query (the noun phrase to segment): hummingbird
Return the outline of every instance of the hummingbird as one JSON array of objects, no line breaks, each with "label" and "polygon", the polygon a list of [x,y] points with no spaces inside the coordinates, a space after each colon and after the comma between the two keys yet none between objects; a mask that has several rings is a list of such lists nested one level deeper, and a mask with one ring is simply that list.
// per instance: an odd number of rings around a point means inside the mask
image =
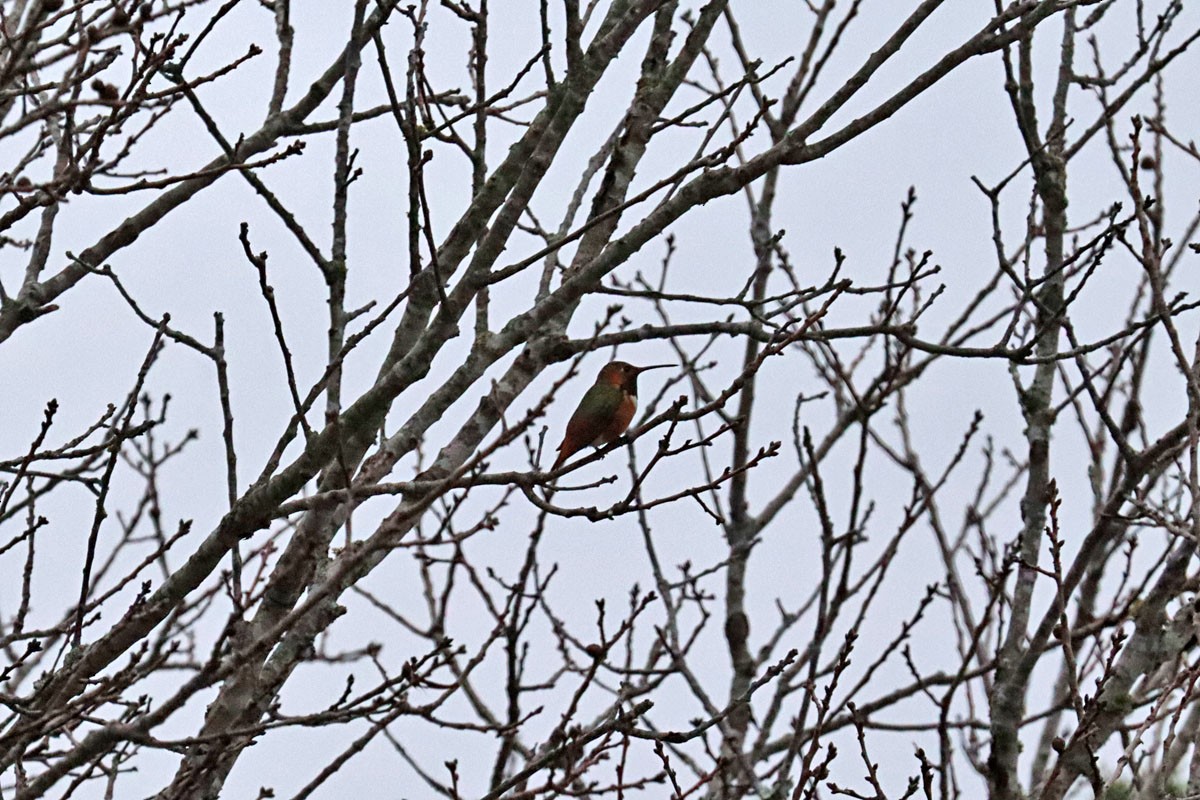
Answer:
[{"label": "hummingbird", "polygon": [[671,365],[656,365],[637,367],[622,361],[612,361],[601,368],[595,383],[584,395],[568,423],[565,436],[558,448],[558,455],[551,469],[556,471],[566,459],[588,445],[599,447],[613,441],[626,431],[637,409],[637,378],[644,371],[666,367]]}]

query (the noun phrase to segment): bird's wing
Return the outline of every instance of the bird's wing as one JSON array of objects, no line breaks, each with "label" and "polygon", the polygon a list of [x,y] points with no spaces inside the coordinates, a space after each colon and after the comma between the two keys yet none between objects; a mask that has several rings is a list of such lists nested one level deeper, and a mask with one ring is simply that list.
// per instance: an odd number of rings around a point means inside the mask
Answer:
[{"label": "bird's wing", "polygon": [[604,432],[619,409],[623,396],[621,389],[610,384],[595,384],[585,394],[568,424],[567,433],[568,438],[579,443],[580,447],[588,445]]},{"label": "bird's wing", "polygon": [[567,434],[577,434],[584,444],[589,444],[608,427],[617,413],[624,394],[619,387],[611,384],[596,384],[585,393],[566,428]]}]

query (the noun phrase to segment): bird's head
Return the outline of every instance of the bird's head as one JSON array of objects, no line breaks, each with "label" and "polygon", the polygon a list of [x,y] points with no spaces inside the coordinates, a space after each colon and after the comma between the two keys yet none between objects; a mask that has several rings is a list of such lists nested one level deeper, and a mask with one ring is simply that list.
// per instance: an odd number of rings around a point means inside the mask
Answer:
[{"label": "bird's head", "polygon": [[620,387],[636,395],[636,382],[638,375],[645,371],[666,367],[671,365],[635,366],[623,361],[612,361],[601,369],[597,378],[597,383],[608,384]]}]

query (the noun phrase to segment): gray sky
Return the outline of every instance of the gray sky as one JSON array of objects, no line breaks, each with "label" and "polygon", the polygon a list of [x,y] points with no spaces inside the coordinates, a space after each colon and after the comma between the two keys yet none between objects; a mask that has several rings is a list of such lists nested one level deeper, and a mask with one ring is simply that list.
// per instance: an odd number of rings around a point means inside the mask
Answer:
[{"label": "gray sky", "polygon": [[[931,249],[948,289],[928,318],[933,331],[994,269],[988,204],[969,176],[994,183],[1018,165],[1023,151],[1004,92],[999,57],[972,60],[883,125],[823,160],[786,171],[775,225],[788,231],[783,243],[802,277],[816,284],[829,272],[834,246],[847,253],[846,275],[863,284],[882,280],[891,259],[902,200],[911,184],[919,195],[907,242],[918,250]],[[269,268],[303,387],[320,375],[326,341],[322,279],[243,181],[227,175],[110,262],[149,314],[172,313],[172,325],[210,342],[214,310],[225,313],[242,489],[258,473],[291,406],[265,306],[237,239],[238,223],[248,220],[255,249],[270,251]],[[0,374],[7,376],[0,453],[9,458],[28,447],[48,398],[60,400],[55,442],[82,428],[127,392],[152,337],[109,286],[94,278],[60,300],[61,310],[25,328],[0,348]],[[363,176],[351,189],[349,308],[393,295],[405,283],[404,150],[393,121],[387,115],[354,129]],[[174,398],[162,437],[178,439],[191,426],[202,435],[164,476],[164,506],[170,518],[195,518],[195,537],[209,531],[226,507],[219,413],[212,364],[179,346],[170,346],[152,375],[150,391]],[[640,534],[629,517],[609,524],[554,520],[542,555],[560,570],[550,590],[579,632],[591,630],[595,598],[606,598],[614,614],[626,605],[630,584],[651,585]],[[998,444],[1020,446],[1022,422],[1004,363],[943,363],[909,394],[913,430],[934,465],[946,462],[979,408]],[[743,196],[714,201],[677,222],[673,280],[668,289],[721,294],[740,283],[752,258]],[[225,133],[254,129],[262,119],[273,67],[271,18],[255,4],[243,3],[218,30],[194,67],[198,73],[258,43],[269,52],[203,92]],[[817,543],[808,502],[800,499],[772,529],[752,565],[752,599],[765,621],[777,595],[790,607],[810,591]],[[285,796],[351,736],[341,727],[271,735],[242,756],[224,796],[253,797],[262,784]],[[627,58],[589,99],[589,123],[572,133],[564,158],[532,203],[542,222],[554,227],[583,165],[622,113],[638,63]],[[36,574],[34,620],[50,623],[78,575],[92,509],[86,492],[58,495],[39,510],[53,521],[38,545],[61,569]],[[975,30],[991,14],[991,0],[953,0],[833,123],[849,121]],[[332,136],[308,137],[306,152],[262,173],[324,247],[330,226]],[[792,360],[767,363],[754,431],[761,444],[784,437],[783,465],[767,464],[753,483],[752,502],[761,502],[788,473],[791,404],[812,378]],[[940,577],[926,529],[901,551],[887,584],[896,615],[872,614],[858,646],[864,664],[910,614],[925,585]],[[652,518],[663,563],[708,566],[726,554],[720,531],[696,505],[678,504]],[[348,4],[297,0],[295,91],[340,49],[349,26]],[[430,796],[380,739],[317,796]],[[768,66],[790,55],[805,33],[792,1],[762,0],[735,4],[747,40]],[[51,262],[52,270],[149,198],[137,194],[96,204],[85,198],[65,204]],[[536,3],[493,2],[491,80],[498,86],[536,49]],[[140,164],[199,167],[217,152],[197,119],[186,112],[173,114],[143,144]],[[873,0],[847,34],[847,47],[828,66],[817,94],[826,94],[906,15],[908,3]],[[1073,223],[1093,217],[1121,195],[1119,178],[1098,140],[1070,172]],[[1112,258],[1088,291],[1099,313],[1075,319],[1086,336],[1115,329],[1136,274],[1129,259]],[[511,575],[534,512],[518,496],[497,530],[470,542],[478,561]],[[437,88],[466,87],[464,26],[448,24],[440,11],[433,16],[426,50]],[[347,596],[351,612],[331,629],[332,647],[378,638],[398,667],[407,639],[361,600]],[[435,225],[442,236],[462,206],[466,162],[439,151],[429,183]],[[1091,515],[1079,440],[1056,444],[1055,475],[1068,498],[1063,519],[1077,525]],[[1192,52],[1166,76],[1170,120],[1179,132],[1200,130],[1193,80],[1200,63]],[[877,461],[870,466],[880,542],[899,518],[911,488],[895,469]],[[306,667],[284,695],[285,710],[315,710],[337,694],[344,668]],[[464,776],[476,775],[462,735],[444,736],[410,720],[393,729],[414,748],[460,760]],[[1166,204],[1168,228],[1196,210],[1196,166],[1173,154]],[[918,662],[929,670],[958,663],[937,610],[918,633]],[[911,734],[879,738],[874,754],[894,787],[913,769]],[[346,396],[370,385],[387,343],[386,334],[365,343],[347,363]],[[413,564],[396,556],[370,576],[368,589],[396,600],[411,585]],[[595,353],[543,422],[559,430],[603,356]],[[705,677],[719,697],[729,670],[719,624],[713,624],[702,646],[714,653]],[[679,687],[672,687],[654,710],[661,724],[685,724],[698,710]],[[614,498],[629,485],[621,455],[581,472],[581,479],[620,474],[616,488],[595,490],[595,504]],[[130,784],[151,791],[161,785],[176,756],[147,756]],[[653,146],[639,177],[647,184],[680,159],[665,143]],[[430,447],[437,448],[479,399],[472,394],[430,431]],[[364,106],[383,101],[382,83],[368,47],[361,84]],[[664,248],[658,240],[636,255],[621,274],[656,269]],[[358,511],[353,528],[362,533],[393,506],[385,498]],[[644,345],[620,352],[628,360],[649,363],[672,359],[667,348]],[[408,42],[406,23],[398,18],[386,30],[395,68]],[[1026,212],[1024,189],[1006,194],[1005,219],[1016,231]],[[981,463],[975,450],[949,497],[966,499]],[[16,283],[24,264],[19,253],[0,249],[0,278]],[[606,303],[592,300],[576,316],[572,332],[586,333]],[[161,734],[185,734],[204,709],[195,703]],[[470,341],[466,336],[433,363],[435,373],[445,372]],[[520,467],[524,451],[517,445],[493,459],[496,469]],[[864,304],[847,303],[831,324],[861,323]],[[1166,396],[1152,414],[1176,419],[1186,399]],[[1052,63],[1059,27],[1054,23],[1040,37],[1046,64]],[[841,477],[854,452],[843,447],[824,470]],[[855,782],[862,768],[848,755],[834,779]],[[880,688],[907,678],[902,663],[879,673]],[[674,471],[657,474],[651,489],[666,492],[679,481]],[[139,489],[131,479],[115,485],[115,508]],[[506,251],[501,263],[513,263],[539,247],[527,236],[524,249]],[[529,295],[499,298],[499,310],[524,309]],[[18,599],[0,582],[0,609],[10,614]],[[472,619],[459,619],[455,638],[480,634]],[[536,398],[563,370],[550,370],[529,394]],[[742,344],[729,343],[716,351],[733,365]],[[1079,94],[1078,120],[1090,120],[1095,108]],[[662,373],[643,378],[644,397],[660,387]],[[493,164],[507,145],[498,132],[490,145]],[[637,322],[650,321],[647,310],[630,305],[625,312]],[[0,560],[1,575],[21,566],[12,554]],[[1190,8],[1180,30],[1195,26],[1200,8]],[[786,83],[786,69],[767,85],[777,94]],[[479,736],[480,752],[492,757],[494,740]],[[397,420],[423,397],[401,400]],[[407,478],[412,463],[404,461],[393,478]],[[793,646],[803,646],[809,628],[800,627]],[[834,484],[830,495],[845,503],[844,489]],[[733,75],[732,53],[717,53]],[[637,447],[648,454],[655,439],[648,436]],[[829,412],[813,406],[814,426]],[[1151,110],[1143,101],[1123,116]]]}]

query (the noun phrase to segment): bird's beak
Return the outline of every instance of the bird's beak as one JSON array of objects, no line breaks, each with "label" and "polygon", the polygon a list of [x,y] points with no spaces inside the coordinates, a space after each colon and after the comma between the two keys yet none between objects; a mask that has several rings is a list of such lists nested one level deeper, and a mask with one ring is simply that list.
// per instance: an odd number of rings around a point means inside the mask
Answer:
[{"label": "bird's beak", "polygon": [[639,374],[642,372],[650,370],[663,368],[675,366],[671,364],[661,364],[659,365],[654,365],[639,367],[634,368],[635,373]]}]

